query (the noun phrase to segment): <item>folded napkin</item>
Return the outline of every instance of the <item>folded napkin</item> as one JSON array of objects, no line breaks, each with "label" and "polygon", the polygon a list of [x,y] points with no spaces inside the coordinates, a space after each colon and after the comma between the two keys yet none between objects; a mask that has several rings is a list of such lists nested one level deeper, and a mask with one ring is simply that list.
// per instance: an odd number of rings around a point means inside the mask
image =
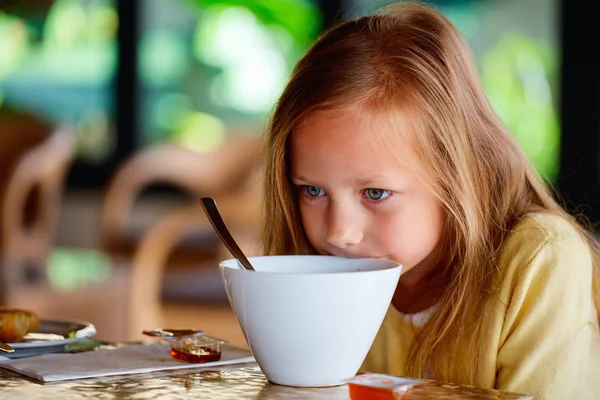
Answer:
[{"label": "folded napkin", "polygon": [[219,361],[203,363],[189,363],[175,359],[170,356],[170,345],[156,343],[147,345],[130,345],[113,349],[102,349],[80,353],[70,354],[48,354],[25,358],[0,360],[0,368],[8,369],[43,382],[49,382],[95,377],[143,373],[158,371],[213,367],[223,365],[246,363],[255,361],[248,351],[227,345],[221,347],[222,355]]}]

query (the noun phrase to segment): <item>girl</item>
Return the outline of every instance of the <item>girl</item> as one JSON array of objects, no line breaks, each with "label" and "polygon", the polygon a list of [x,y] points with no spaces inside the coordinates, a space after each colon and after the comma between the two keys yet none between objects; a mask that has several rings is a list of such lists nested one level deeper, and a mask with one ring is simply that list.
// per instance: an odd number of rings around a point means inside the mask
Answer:
[{"label": "girl", "polygon": [[326,254],[350,257],[387,257],[404,264],[403,273],[386,318],[363,366],[366,371],[421,377],[531,394],[538,398],[600,398],[600,339],[598,327],[599,252],[596,242],[555,201],[488,103],[463,39],[446,18],[430,8],[414,4],[398,4],[383,9],[379,14],[346,22],[326,32],[298,64],[277,105],[268,134],[264,244],[266,254]]}]

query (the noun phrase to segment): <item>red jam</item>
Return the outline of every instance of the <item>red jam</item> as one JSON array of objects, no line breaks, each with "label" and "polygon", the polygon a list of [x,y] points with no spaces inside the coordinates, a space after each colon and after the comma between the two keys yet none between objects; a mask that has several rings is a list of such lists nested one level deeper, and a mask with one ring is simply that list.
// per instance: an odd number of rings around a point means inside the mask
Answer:
[{"label": "red jam", "polygon": [[198,353],[192,353],[180,351],[171,347],[170,353],[172,357],[191,363],[201,363],[212,362],[220,360],[221,356],[221,352],[208,347],[202,346],[198,348]]}]

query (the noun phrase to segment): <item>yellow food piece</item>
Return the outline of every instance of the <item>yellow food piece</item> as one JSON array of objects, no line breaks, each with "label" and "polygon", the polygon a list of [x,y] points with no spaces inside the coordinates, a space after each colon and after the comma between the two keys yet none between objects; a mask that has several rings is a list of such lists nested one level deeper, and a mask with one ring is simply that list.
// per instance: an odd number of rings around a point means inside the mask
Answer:
[{"label": "yellow food piece", "polygon": [[39,325],[40,321],[36,313],[27,310],[11,309],[0,309],[0,342],[11,343],[20,342],[27,333],[35,331]]}]

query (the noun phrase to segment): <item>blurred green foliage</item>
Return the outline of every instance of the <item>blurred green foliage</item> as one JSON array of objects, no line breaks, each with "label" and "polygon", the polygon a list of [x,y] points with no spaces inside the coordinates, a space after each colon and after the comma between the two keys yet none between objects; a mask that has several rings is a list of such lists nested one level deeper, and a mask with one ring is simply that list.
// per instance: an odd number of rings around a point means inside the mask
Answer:
[{"label": "blurred green foliage", "polygon": [[546,44],[518,34],[508,32],[500,38],[496,44],[485,53],[481,60],[481,77],[488,96],[494,108],[541,175],[548,180],[556,178],[558,173],[560,152],[560,127],[552,90],[552,84],[556,79],[557,51]]},{"label": "blurred green foliage", "polygon": [[63,248],[55,248],[51,253],[48,261],[47,268],[48,277],[50,285],[58,292],[70,292],[91,283],[101,283],[107,281],[110,277],[112,269],[112,261],[100,251],[87,249]]},{"label": "blurred green foliage", "polygon": [[311,2],[307,0],[189,0],[203,7],[214,6],[229,6],[244,7],[252,11],[263,24],[268,26],[273,25],[277,25],[282,27],[290,33],[296,43],[304,47],[308,47],[320,32],[322,28],[322,19],[320,14],[316,12],[317,7]]}]

